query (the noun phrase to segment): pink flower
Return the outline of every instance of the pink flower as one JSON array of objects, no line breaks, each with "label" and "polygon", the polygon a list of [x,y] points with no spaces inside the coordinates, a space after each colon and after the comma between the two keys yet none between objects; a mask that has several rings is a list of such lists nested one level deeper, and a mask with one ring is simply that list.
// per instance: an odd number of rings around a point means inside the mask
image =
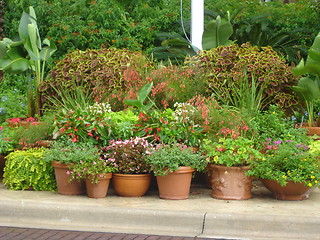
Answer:
[{"label": "pink flower", "polygon": [[67,171],[66,174],[69,175],[70,175],[70,171]]},{"label": "pink flower", "polygon": [[0,131],[4,129],[1,125],[0,127]]}]

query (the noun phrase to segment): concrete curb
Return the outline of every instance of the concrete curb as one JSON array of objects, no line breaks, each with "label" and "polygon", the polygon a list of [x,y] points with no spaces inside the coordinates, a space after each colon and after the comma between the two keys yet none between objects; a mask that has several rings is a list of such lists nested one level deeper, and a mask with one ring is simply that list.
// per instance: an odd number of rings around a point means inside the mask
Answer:
[{"label": "concrete curb", "polygon": [[0,206],[0,223],[4,226],[35,227],[53,229],[76,230],[80,230],[104,232],[132,233],[149,234],[170,234],[178,236],[194,237],[201,234],[203,229],[204,213],[198,212],[189,212],[140,209],[105,207],[74,205],[66,205],[59,203],[59,205],[45,204],[36,204],[32,202],[25,202],[1,201]]},{"label": "concrete curb", "polygon": [[234,214],[220,214],[209,212],[188,212],[165,210],[136,209],[113,207],[100,207],[96,205],[64,204],[43,203],[28,201],[2,200],[0,204],[0,222],[2,226],[31,227],[67,230],[75,230],[119,233],[173,235],[174,236],[241,239],[320,239],[320,216],[316,217],[301,217],[270,215]]}]

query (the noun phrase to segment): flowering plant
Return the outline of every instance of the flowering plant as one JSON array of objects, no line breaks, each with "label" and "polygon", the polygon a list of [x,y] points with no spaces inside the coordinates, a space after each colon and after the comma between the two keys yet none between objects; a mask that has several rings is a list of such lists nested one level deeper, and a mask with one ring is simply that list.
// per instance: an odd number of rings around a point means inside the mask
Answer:
[{"label": "flowering plant", "polygon": [[203,128],[198,124],[194,120],[192,117],[195,112],[195,107],[186,103],[176,103],[175,105],[176,109],[175,110],[168,108],[162,111],[155,110],[150,112],[141,112],[139,115],[139,120],[138,127],[139,127],[141,136],[146,137],[152,141],[156,143],[170,144],[175,143],[179,143],[184,144],[195,147],[199,146],[203,136],[202,132]]},{"label": "flowering plant", "polygon": [[56,116],[54,124],[55,126],[54,134],[55,138],[64,137],[69,139],[73,142],[90,142],[96,145],[105,146],[110,139],[126,138],[131,137],[135,128],[135,124],[138,119],[131,110],[116,112],[112,112],[109,104],[99,103],[95,103],[95,104],[84,109],[68,110],[64,109]]},{"label": "flowering plant", "polygon": [[114,167],[113,163],[100,157],[100,150],[99,152],[97,148],[96,154],[89,158],[84,159],[77,163],[73,163],[69,165],[69,169],[70,169],[69,173],[72,179],[76,179],[81,180],[79,179],[89,178],[91,181],[91,183],[98,183],[100,179],[101,178],[107,173],[111,173],[117,171],[117,167]]},{"label": "flowering plant", "polygon": [[198,152],[194,152],[192,148],[190,148],[185,145],[180,144],[166,145],[160,144],[151,150],[151,153],[147,157],[147,163],[151,165],[151,169],[152,169],[155,175],[165,175],[169,172],[175,171],[180,167],[185,166],[193,168],[199,171],[201,171],[205,168],[207,164],[203,155]]},{"label": "flowering plant", "polygon": [[109,145],[104,150],[103,158],[113,163],[115,167],[117,167],[119,173],[128,174],[134,174],[147,173],[150,171],[150,167],[145,160],[151,146],[148,141],[144,139],[139,137],[134,137],[136,138],[131,138],[123,141],[121,140],[110,140]]},{"label": "flowering plant", "polygon": [[237,137],[233,137],[219,138],[217,142],[210,139],[204,139],[202,147],[207,157],[207,162],[219,165],[224,165],[229,167],[236,166],[246,166],[251,164],[254,159],[259,159],[263,156],[259,151],[255,149],[253,140],[241,136]]},{"label": "flowering plant", "polygon": [[320,141],[312,141],[311,143],[301,142],[297,139],[293,139],[286,138],[275,140],[269,138],[265,143],[265,153],[263,158],[255,159],[252,165],[253,167],[246,173],[249,175],[264,179],[270,179],[276,181],[283,186],[287,184],[287,181],[300,182],[309,187],[319,186],[320,178],[320,162],[319,164],[320,145]]}]

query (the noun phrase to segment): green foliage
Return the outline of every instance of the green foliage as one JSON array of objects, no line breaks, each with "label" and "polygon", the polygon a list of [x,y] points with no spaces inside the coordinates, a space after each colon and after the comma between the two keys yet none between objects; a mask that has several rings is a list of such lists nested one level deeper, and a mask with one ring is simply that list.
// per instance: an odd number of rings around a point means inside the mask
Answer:
[{"label": "green foliage", "polygon": [[[151,1],[129,2],[123,4],[118,1],[112,0],[101,0],[91,1],[81,0],[77,1],[73,0],[58,0],[52,1],[34,0],[30,0],[30,5],[33,5],[37,13],[39,28],[41,35],[46,36],[57,45],[58,49],[56,55],[56,59],[62,57],[71,50],[79,49],[84,50],[88,48],[93,49],[102,48],[100,46],[122,48],[127,48],[131,50],[146,50],[152,47],[155,43],[156,34],[160,32],[168,32],[170,28],[179,31],[179,3],[165,0],[163,3]],[[12,29],[16,29],[16,18],[20,18],[15,13],[17,5],[10,5],[6,11],[6,35],[12,37],[16,34]]]},{"label": "green foliage", "polygon": [[315,106],[317,102],[320,98],[320,56],[320,32],[315,39],[313,44],[308,52],[308,57],[305,63],[303,58],[300,63],[293,69],[294,75],[303,75],[307,74],[307,76],[300,79],[297,86],[293,86],[293,90],[297,92],[302,98],[305,104],[306,109],[308,114],[308,123],[309,127],[315,126],[318,122],[315,123],[316,117],[315,119],[314,112]]},{"label": "green foliage", "polygon": [[36,113],[40,117],[41,102],[40,95],[40,85],[44,79],[45,67],[46,62],[56,50],[56,46],[47,39],[41,40],[38,28],[36,15],[33,7],[29,7],[29,14],[23,12],[19,25],[19,40],[12,40],[8,38],[4,38],[0,43],[0,69],[5,72],[16,74],[25,74],[27,77],[27,89],[28,111],[29,117],[34,117]]},{"label": "green foliage", "polygon": [[27,114],[27,109],[25,99],[25,97],[21,94],[16,91],[12,90],[5,90],[2,92],[0,92],[0,123],[5,121],[6,119],[20,117],[25,117]]},{"label": "green foliage", "polygon": [[56,189],[56,185],[54,173],[53,169],[50,163],[44,160],[45,153],[45,149],[41,148],[35,148],[24,151],[19,150],[11,153],[6,157],[6,164],[4,170],[4,177],[3,182],[5,186],[12,190],[23,190],[31,188],[37,191],[53,191]]},{"label": "green foliage", "polygon": [[10,127],[5,124],[2,126],[0,126],[0,154],[2,155],[6,155],[15,149],[18,144],[17,140],[16,142],[16,137],[14,137],[18,134],[16,134],[19,129]]},{"label": "green foliage", "polygon": [[[210,91],[214,94],[216,89],[220,90],[217,100],[220,103],[234,106],[237,102],[228,101],[229,96],[233,97],[241,89],[248,91],[241,86],[245,80],[249,81],[245,86],[250,86],[258,95],[262,88],[261,110],[267,109],[270,104],[277,104],[284,109],[289,109],[295,107],[298,103],[297,97],[292,90],[291,86],[297,84],[297,78],[293,76],[291,69],[279,55],[270,47],[266,47],[261,50],[257,47],[252,46],[248,43],[241,46],[234,44],[227,46],[222,46],[208,51],[204,51],[195,56],[187,61],[194,67],[201,68],[204,72],[204,77],[207,81]],[[256,83],[255,87],[251,84]]]},{"label": "green foliage", "polygon": [[245,138],[240,136],[241,137],[231,137],[219,138],[218,141],[213,141],[209,139],[204,139],[203,141],[202,148],[205,153],[207,157],[207,161],[214,164],[228,166],[228,167],[237,166],[246,166],[251,164],[254,159],[259,159],[263,156],[259,151],[255,149],[253,140]]},{"label": "green foliage", "polygon": [[53,134],[55,139],[67,139],[73,142],[90,142],[101,147],[106,146],[111,139],[126,139],[132,137],[134,134],[135,128],[138,118],[132,111],[128,110],[116,112],[111,112],[111,108],[109,104],[101,103],[96,103],[83,109],[79,108],[75,108],[75,110],[69,109],[63,109],[57,113],[54,123],[54,130]]},{"label": "green foliage", "polygon": [[198,69],[184,66],[176,66],[172,65],[167,67],[161,66],[156,69],[152,70],[148,75],[147,80],[152,81],[154,86],[151,90],[150,98],[154,101],[156,106],[160,109],[173,108],[175,103],[177,102],[181,103],[186,102],[192,98],[197,95],[206,95],[207,85],[206,81],[200,77],[201,73]]},{"label": "green foliage", "polygon": [[268,139],[273,139],[277,140],[283,138],[283,136],[291,136],[291,138],[303,140],[306,141],[307,137],[305,129],[299,128],[295,128],[292,122],[286,119],[285,113],[275,105],[271,105],[267,111],[261,112],[254,117],[250,122],[249,126],[253,129],[255,133],[254,137],[255,141],[260,149],[262,144]]},{"label": "green foliage", "polygon": [[188,148],[187,146],[178,144],[174,144],[172,145],[157,145],[151,152],[147,157],[147,163],[151,165],[152,170],[156,176],[158,175],[163,176],[170,172],[176,171],[178,168],[183,166],[190,167],[198,171],[202,171],[207,166],[207,162],[205,160],[204,156],[199,152],[194,152],[192,148]]},{"label": "green foliage", "polygon": [[52,72],[52,79],[47,80],[42,87],[43,95],[48,96],[53,96],[57,90],[66,89],[74,89],[74,85],[82,86],[84,91],[91,94],[95,101],[99,101],[103,100],[109,102],[117,110],[123,108],[123,99],[130,89],[141,85],[142,77],[150,66],[150,62],[141,52],[133,52],[126,49],[103,48],[98,50],[88,49],[84,51],[77,50],[67,55],[65,58],[58,62]]},{"label": "green foliage", "polygon": [[287,184],[287,181],[299,182],[310,187],[319,186],[320,179],[319,150],[319,141],[312,141],[311,145],[307,142],[300,141],[300,139],[293,139],[289,136],[284,136],[279,140],[275,141],[271,139],[266,142],[264,158],[256,160],[253,164],[253,167],[246,173],[249,175],[264,179],[271,179],[276,181],[283,186]]},{"label": "green foliage", "polygon": [[45,160],[50,163],[53,161],[58,161],[65,164],[76,163],[80,163],[80,161],[84,161],[87,159],[94,159],[97,154],[97,150],[98,151],[96,147],[90,143],[86,143],[76,142],[76,143],[68,141],[54,141],[51,145],[51,147],[45,150]]}]

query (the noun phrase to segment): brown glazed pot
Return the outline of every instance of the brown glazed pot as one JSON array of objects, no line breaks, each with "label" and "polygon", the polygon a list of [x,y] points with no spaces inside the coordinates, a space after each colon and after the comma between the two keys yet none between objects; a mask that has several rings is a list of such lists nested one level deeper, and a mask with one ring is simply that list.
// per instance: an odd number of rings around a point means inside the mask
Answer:
[{"label": "brown glazed pot", "polygon": [[52,161],[52,165],[54,168],[55,175],[57,184],[58,193],[64,195],[77,195],[84,194],[85,192],[85,186],[83,182],[80,182],[75,180],[69,181],[70,177],[67,173],[67,171],[69,171],[68,165],[66,164],[61,163],[57,161]]},{"label": "brown glazed pot", "polygon": [[148,173],[144,174],[125,174],[113,173],[112,182],[115,191],[117,195],[124,197],[140,197],[144,195],[148,190],[150,186],[151,181],[151,177],[152,175]]},{"label": "brown glazed pot", "polygon": [[159,194],[160,199],[179,200],[187,199],[189,196],[192,177],[192,173],[196,170],[189,167],[180,167],[179,169],[173,172],[169,172],[167,175],[163,176],[156,176],[158,186]]},{"label": "brown glazed pot", "polygon": [[319,137],[319,138],[316,139],[318,140],[320,139],[320,127],[310,127],[309,128],[308,123],[302,123],[301,127],[300,125],[296,125],[296,127],[298,127],[305,128],[307,131],[307,135],[310,136],[318,135]]},{"label": "brown glazed pot", "polygon": [[308,187],[301,183],[295,183],[292,181],[288,181],[287,185],[283,186],[282,186],[277,182],[274,180],[265,179],[261,179],[261,181],[267,189],[271,191],[273,195],[274,198],[280,200],[303,200],[308,199],[310,194],[313,189],[313,188]]},{"label": "brown glazed pot", "polygon": [[97,183],[92,183],[90,177],[85,179],[86,191],[87,196],[91,198],[102,198],[106,197],[110,181],[110,180],[112,177],[112,173],[108,173],[106,174],[105,174],[101,177],[99,177],[99,182]]},{"label": "brown glazed pot", "polygon": [[212,191],[211,196],[214,198],[228,200],[244,200],[252,198],[251,187],[252,189],[252,181],[253,177],[249,177],[245,175],[245,171],[249,167],[229,167],[211,164],[208,168],[209,168],[211,172],[211,185]]}]

